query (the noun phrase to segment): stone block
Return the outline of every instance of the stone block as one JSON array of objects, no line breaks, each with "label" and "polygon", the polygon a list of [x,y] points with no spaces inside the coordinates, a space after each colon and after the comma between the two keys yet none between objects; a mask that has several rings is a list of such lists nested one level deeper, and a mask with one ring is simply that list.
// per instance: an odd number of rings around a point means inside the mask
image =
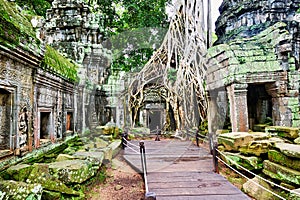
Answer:
[{"label": "stone block", "polygon": [[104,153],[102,152],[76,152],[73,156],[78,159],[85,160],[87,160],[93,164],[91,165],[97,166],[101,166],[102,163],[104,158]]},{"label": "stone block", "polygon": [[298,144],[279,143],[277,143],[273,146],[276,148],[280,150],[280,152],[281,152],[286,155],[290,157],[300,159],[300,145]]},{"label": "stone block", "polygon": [[13,166],[12,166],[8,168],[6,172],[8,173],[6,174],[9,174],[12,179],[18,181],[22,181],[24,182],[27,178],[31,172],[32,170],[32,166],[27,164],[21,164]]},{"label": "stone block", "polygon": [[266,127],[269,125],[263,124],[255,124],[253,128],[253,131],[258,132],[264,132]]},{"label": "stone block", "polygon": [[97,138],[96,136],[95,141],[96,148],[103,148],[108,146],[110,144],[108,142],[98,137]]},{"label": "stone block", "polygon": [[4,199],[18,200],[31,199],[41,199],[43,191],[43,187],[39,184],[28,184],[23,182],[19,182],[11,180],[7,181],[0,181],[0,191],[2,192],[3,198]]},{"label": "stone block", "polygon": [[299,129],[297,128],[288,127],[280,126],[269,126],[265,128],[266,132],[271,134],[272,135],[280,136],[281,137],[291,139],[297,139],[295,138],[299,137]]},{"label": "stone block", "polygon": [[93,166],[92,163],[85,160],[67,160],[65,161],[64,161],[49,163],[49,168],[50,174],[56,177],[64,183],[67,184],[78,183],[82,183],[87,180],[94,176],[96,174],[98,167]]},{"label": "stone block", "polygon": [[293,184],[300,185],[300,172],[296,170],[274,163],[268,160],[264,160],[266,161],[263,161],[263,173],[274,179],[285,182],[291,184]]},{"label": "stone block", "polygon": [[121,148],[121,145],[122,141],[120,140],[117,140],[113,141],[111,144],[110,143],[108,147],[111,147],[112,151],[112,157],[115,157],[119,152]]},{"label": "stone block", "polygon": [[262,162],[263,162],[261,158],[254,156],[246,156],[242,155],[239,153],[224,152],[222,153],[226,156],[221,155],[221,158],[227,163],[232,166],[239,168],[238,165],[240,165],[243,167],[247,168],[248,170],[261,169],[262,169]]},{"label": "stone block", "polygon": [[[273,200],[275,197],[270,193],[264,189],[263,189],[257,185],[258,184],[268,189],[272,191],[272,189],[270,185],[266,182],[260,179],[261,178],[254,177],[252,180],[248,180],[247,182],[243,184],[243,189],[245,193],[252,197],[256,199],[271,200]],[[253,183],[254,181],[255,183]],[[256,182],[257,184],[255,184]]]},{"label": "stone block", "polygon": [[296,144],[300,144],[300,137],[299,137],[295,139],[294,142]]},{"label": "stone block", "polygon": [[67,154],[59,154],[56,159],[56,161],[58,161],[71,160],[75,159],[75,157]]},{"label": "stone block", "polygon": [[252,155],[259,156],[262,154],[263,154],[267,153],[272,146],[272,143],[268,140],[257,140],[255,141],[251,141],[247,146],[243,146],[239,148],[239,151],[244,154],[248,155],[248,154]]},{"label": "stone block", "polygon": [[28,183],[33,184],[31,183],[36,183],[41,184],[44,189],[51,191],[53,191],[65,194],[78,196],[81,194],[68,187],[61,181],[56,177],[50,174],[49,167],[47,164],[39,164],[37,163],[33,165],[33,169],[28,178],[26,181]]},{"label": "stone block", "polygon": [[285,166],[289,168],[294,169],[300,171],[300,159],[292,158],[278,151],[274,150],[270,150],[268,153],[268,159],[272,162]]},{"label": "stone block", "polygon": [[238,151],[240,147],[245,146],[247,146],[250,142],[254,140],[253,135],[248,133],[249,132],[231,132],[233,133],[228,133],[222,134],[218,136],[218,143],[219,145],[223,145],[227,151]]}]

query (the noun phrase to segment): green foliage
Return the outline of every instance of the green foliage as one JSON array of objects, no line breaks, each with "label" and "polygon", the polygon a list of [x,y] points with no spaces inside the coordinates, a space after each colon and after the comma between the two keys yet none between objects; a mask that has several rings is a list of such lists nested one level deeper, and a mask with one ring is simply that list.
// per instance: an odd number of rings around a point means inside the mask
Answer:
[{"label": "green foliage", "polygon": [[54,49],[48,45],[47,44],[46,49],[44,59],[42,63],[42,68],[43,68],[50,71],[55,73],[74,82],[78,81],[77,70],[78,66],[67,59],[60,54]]},{"label": "green foliage", "polygon": [[[149,59],[152,55],[155,48],[159,46],[162,39],[161,35],[151,35],[151,31],[150,27],[155,27],[166,28],[166,21],[165,6],[166,0],[125,0],[121,1],[113,0],[106,0],[98,3],[99,5],[99,10],[102,10],[104,22],[103,23],[105,32],[104,36],[116,41],[113,47],[115,58],[112,67],[113,70],[139,71]],[[150,40],[149,38],[155,38],[154,40]],[[128,48],[128,46],[132,46],[134,48]],[[117,43],[119,46],[115,46]],[[124,49],[128,50],[123,51]]]},{"label": "green foliage", "polygon": [[46,13],[46,10],[50,8],[51,6],[51,0],[48,1],[44,0],[30,0],[32,1],[24,0],[17,0],[15,1],[22,9],[27,11],[33,15],[37,15],[45,17]]},{"label": "green foliage", "polygon": [[171,69],[168,69],[168,76],[167,77],[170,82],[174,83],[176,81],[177,77],[177,70],[173,68],[169,68]]},{"label": "green foliage", "polygon": [[35,33],[31,24],[29,20],[18,11],[15,3],[4,1],[6,0],[0,0],[0,44],[2,44],[8,46],[17,46],[21,43],[27,42],[33,44],[40,45],[41,42],[36,38]]}]

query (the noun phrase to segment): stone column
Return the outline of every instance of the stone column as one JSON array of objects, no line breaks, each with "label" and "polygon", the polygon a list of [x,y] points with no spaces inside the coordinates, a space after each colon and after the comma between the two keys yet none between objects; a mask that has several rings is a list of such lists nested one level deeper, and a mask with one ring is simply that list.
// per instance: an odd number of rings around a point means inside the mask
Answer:
[{"label": "stone column", "polygon": [[218,113],[217,98],[217,92],[211,91],[209,91],[208,96],[208,130],[209,134],[215,134],[218,127],[217,123],[218,119],[217,120]]},{"label": "stone column", "polygon": [[247,97],[247,84],[243,84],[235,83],[227,87],[227,89],[230,105],[230,116],[232,128],[232,132],[248,132],[249,128],[248,116]]}]

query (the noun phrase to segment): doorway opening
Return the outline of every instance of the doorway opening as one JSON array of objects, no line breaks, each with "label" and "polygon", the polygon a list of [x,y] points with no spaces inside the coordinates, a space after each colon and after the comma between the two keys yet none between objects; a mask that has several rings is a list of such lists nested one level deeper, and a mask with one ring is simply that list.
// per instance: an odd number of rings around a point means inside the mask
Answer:
[{"label": "doorway opening", "polygon": [[267,124],[271,125],[272,121],[272,98],[267,92],[265,88],[265,84],[253,84],[248,86],[247,100],[248,108],[249,124],[249,128],[253,130],[255,124]]}]

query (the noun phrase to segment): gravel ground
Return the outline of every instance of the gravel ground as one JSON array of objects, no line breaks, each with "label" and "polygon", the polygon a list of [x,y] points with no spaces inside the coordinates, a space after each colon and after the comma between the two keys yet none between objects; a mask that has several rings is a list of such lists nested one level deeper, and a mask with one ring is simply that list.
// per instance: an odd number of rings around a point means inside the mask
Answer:
[{"label": "gravel ground", "polygon": [[87,199],[92,200],[143,200],[145,192],[144,189],[144,185],[142,177],[137,173],[125,162],[120,154],[113,159],[112,164],[106,171],[107,177],[104,183],[93,184],[93,185],[87,188],[86,195]]}]

